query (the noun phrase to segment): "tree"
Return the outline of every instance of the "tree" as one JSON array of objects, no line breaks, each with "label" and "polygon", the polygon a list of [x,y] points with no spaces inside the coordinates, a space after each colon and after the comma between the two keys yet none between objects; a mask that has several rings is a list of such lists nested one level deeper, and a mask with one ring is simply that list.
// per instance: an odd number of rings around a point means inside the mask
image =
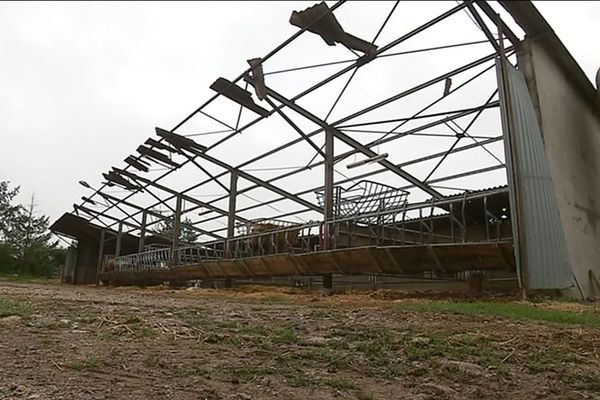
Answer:
[{"label": "tree", "polygon": [[16,206],[12,204],[14,198],[19,192],[20,187],[16,187],[10,190],[8,181],[0,181],[0,241],[5,241],[5,234],[10,228],[19,212],[20,206]]},{"label": "tree", "polygon": [[[192,225],[192,221],[187,217],[185,217],[182,222],[180,229],[180,233],[179,238],[180,243],[195,243],[199,235],[192,229],[184,225]],[[169,238],[173,238],[173,234],[174,230],[173,226],[174,222],[173,220],[163,220],[159,225],[158,229],[158,233]]]},{"label": "tree", "polygon": [[7,233],[10,237],[10,233],[13,225],[19,212],[19,206],[15,206],[12,204],[14,197],[19,193],[19,186],[10,190],[8,181],[0,181],[0,271],[5,272],[13,272],[16,259],[16,252],[12,245],[7,242]]},{"label": "tree", "polygon": [[48,230],[49,220],[47,216],[39,214],[36,210],[35,198],[32,194],[30,204],[26,207],[14,204],[14,197],[19,193],[19,187],[10,190],[8,181],[1,181],[0,186],[0,269],[4,272],[15,272],[32,275],[50,275],[65,259],[65,250],[58,247],[58,241],[51,242],[51,234]]}]

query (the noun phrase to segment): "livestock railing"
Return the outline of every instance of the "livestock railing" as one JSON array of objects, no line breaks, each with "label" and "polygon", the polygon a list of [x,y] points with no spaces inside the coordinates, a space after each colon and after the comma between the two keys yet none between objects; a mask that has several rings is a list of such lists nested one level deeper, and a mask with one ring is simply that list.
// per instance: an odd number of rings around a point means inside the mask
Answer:
[{"label": "livestock railing", "polygon": [[[326,221],[311,221],[300,224],[286,223],[276,224],[269,222],[266,230],[243,229],[246,233],[235,237],[176,248],[165,248],[117,257],[105,263],[104,271],[133,271],[180,267],[199,263],[203,261],[231,258],[240,258],[285,253],[305,253],[323,250],[324,232],[330,232],[330,241],[332,249],[372,245],[406,245],[500,241],[512,238],[508,205],[499,207],[496,197],[493,213],[488,206],[488,197],[506,192],[506,188],[500,188],[492,192],[465,193],[451,198],[435,199],[413,204],[403,203],[397,207]],[[327,223],[330,229],[324,229]]]}]

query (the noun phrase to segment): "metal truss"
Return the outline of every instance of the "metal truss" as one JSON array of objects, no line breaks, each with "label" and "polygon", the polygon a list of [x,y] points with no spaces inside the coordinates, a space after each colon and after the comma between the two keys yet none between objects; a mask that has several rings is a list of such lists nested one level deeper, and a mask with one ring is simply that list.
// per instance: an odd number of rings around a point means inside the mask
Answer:
[{"label": "metal truss", "polygon": [[[326,221],[349,215],[375,212],[371,201],[381,188],[390,188],[393,207],[435,199],[441,205],[446,196],[464,192],[466,187],[448,189],[452,183],[464,178],[474,178],[479,186],[489,186],[478,176],[505,168],[493,62],[500,56],[511,57],[520,38],[511,28],[515,22],[502,19],[491,1],[470,1],[440,3],[446,9],[409,30],[395,20],[403,11],[403,4],[395,1],[372,28],[376,33],[371,41],[352,35],[353,28],[339,22],[336,14],[348,7],[365,7],[365,3],[339,1],[329,7],[324,3],[292,13],[291,23],[300,29],[263,57],[248,60],[249,67],[233,80],[218,77],[211,87],[215,94],[169,130],[159,128],[133,154],[125,156],[125,166],[115,167],[103,175],[106,181],[74,207],[75,212],[106,227],[142,236],[158,232],[157,225],[162,221],[173,221],[177,233],[183,227],[199,233],[201,241],[229,239],[235,235],[234,228],[257,220],[293,218]],[[371,73],[378,63],[401,59],[410,66],[410,57],[441,53],[435,73],[425,79],[409,76],[411,84],[385,87],[385,77]],[[284,67],[288,52],[296,45],[308,46],[305,37],[312,37],[311,46],[318,46],[321,55],[334,48],[337,54],[344,49],[354,54],[352,58]],[[244,149],[235,147],[240,140],[265,131],[274,138],[284,131],[287,139],[271,148],[263,142],[265,149],[258,154],[246,156]],[[473,35],[460,42],[428,41],[439,25],[472,24]],[[350,188],[364,187],[367,181],[378,189],[364,194],[343,215],[333,210],[344,202],[336,195]],[[352,90],[359,79],[370,75],[373,101],[363,105],[363,95]],[[340,64],[344,67],[331,74],[321,72],[318,82],[298,85],[292,89],[280,83],[310,81],[317,71],[328,71]],[[302,156],[310,161],[289,166],[285,157],[293,147],[295,158]],[[343,168],[341,164],[353,157],[360,168]],[[350,111],[353,99],[359,99],[360,109]],[[382,46],[378,41],[386,35],[394,37]],[[321,39],[333,48],[326,48],[314,38]],[[196,125],[211,127],[198,133]],[[236,157],[229,156],[230,149],[236,149]],[[295,74],[288,82],[280,78]],[[413,140],[422,140],[422,146],[416,146]],[[411,154],[411,149],[419,149],[419,154]],[[502,37],[491,33],[500,30]],[[505,172],[500,183],[506,182]]]}]

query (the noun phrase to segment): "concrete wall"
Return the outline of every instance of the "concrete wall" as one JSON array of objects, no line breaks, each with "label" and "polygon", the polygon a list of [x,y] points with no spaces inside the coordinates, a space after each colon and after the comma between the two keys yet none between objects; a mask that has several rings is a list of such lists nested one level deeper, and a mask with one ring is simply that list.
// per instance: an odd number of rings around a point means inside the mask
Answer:
[{"label": "concrete wall", "polygon": [[98,243],[91,241],[79,241],[77,249],[78,253],[75,280],[75,284],[90,284],[96,282],[97,260],[98,254]]},{"label": "concrete wall", "polygon": [[560,215],[567,243],[571,267],[586,298],[594,294],[588,273],[591,269],[596,276],[600,275],[600,111],[595,104],[590,103],[573,82],[572,78],[546,50],[541,44],[531,39],[526,39],[519,50],[518,57],[520,69],[524,72],[538,115],[547,156],[557,198]]}]

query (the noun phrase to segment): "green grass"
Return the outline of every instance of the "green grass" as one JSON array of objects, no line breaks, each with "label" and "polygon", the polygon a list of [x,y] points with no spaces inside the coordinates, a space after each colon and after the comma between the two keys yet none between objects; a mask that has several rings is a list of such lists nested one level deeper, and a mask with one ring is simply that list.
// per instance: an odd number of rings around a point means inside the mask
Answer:
[{"label": "green grass", "polygon": [[355,383],[346,379],[337,377],[330,377],[332,378],[309,375],[301,371],[288,371],[286,376],[289,380],[291,385],[295,387],[310,387],[314,388],[319,387],[325,387],[335,389],[341,391],[348,391],[357,389]]},{"label": "green grass", "polygon": [[106,366],[106,362],[101,358],[94,355],[88,355],[84,360],[67,364],[71,368],[79,371],[86,370],[96,370]]},{"label": "green grass", "polygon": [[26,317],[30,315],[32,311],[27,305],[21,302],[5,299],[0,299],[0,318],[15,315],[23,317]]},{"label": "green grass", "polygon": [[265,295],[261,298],[261,302],[270,303],[279,303],[286,304],[291,303],[291,299],[287,296],[285,294],[277,293],[269,293]]},{"label": "green grass", "polygon": [[143,365],[148,368],[152,369],[157,367],[158,365],[159,367],[160,360],[159,356],[156,354],[148,354],[144,359],[143,361]]},{"label": "green grass", "polygon": [[480,316],[490,316],[521,320],[528,320],[541,321],[561,324],[580,325],[589,327],[600,328],[600,313],[590,311],[584,312],[579,312],[547,309],[542,306],[536,306],[527,304],[519,303],[481,302],[464,302],[436,301],[435,302],[404,304],[399,305],[399,308],[407,310],[441,312]]},{"label": "green grass", "polygon": [[23,274],[18,274],[0,273],[0,281],[18,282],[29,283],[44,283],[57,282],[59,280],[41,276],[34,276]]},{"label": "green grass", "polygon": [[265,367],[257,366],[252,366],[248,366],[228,367],[223,368],[226,372],[231,378],[230,380],[235,383],[245,383],[254,381],[258,378],[276,373],[274,369]]}]

